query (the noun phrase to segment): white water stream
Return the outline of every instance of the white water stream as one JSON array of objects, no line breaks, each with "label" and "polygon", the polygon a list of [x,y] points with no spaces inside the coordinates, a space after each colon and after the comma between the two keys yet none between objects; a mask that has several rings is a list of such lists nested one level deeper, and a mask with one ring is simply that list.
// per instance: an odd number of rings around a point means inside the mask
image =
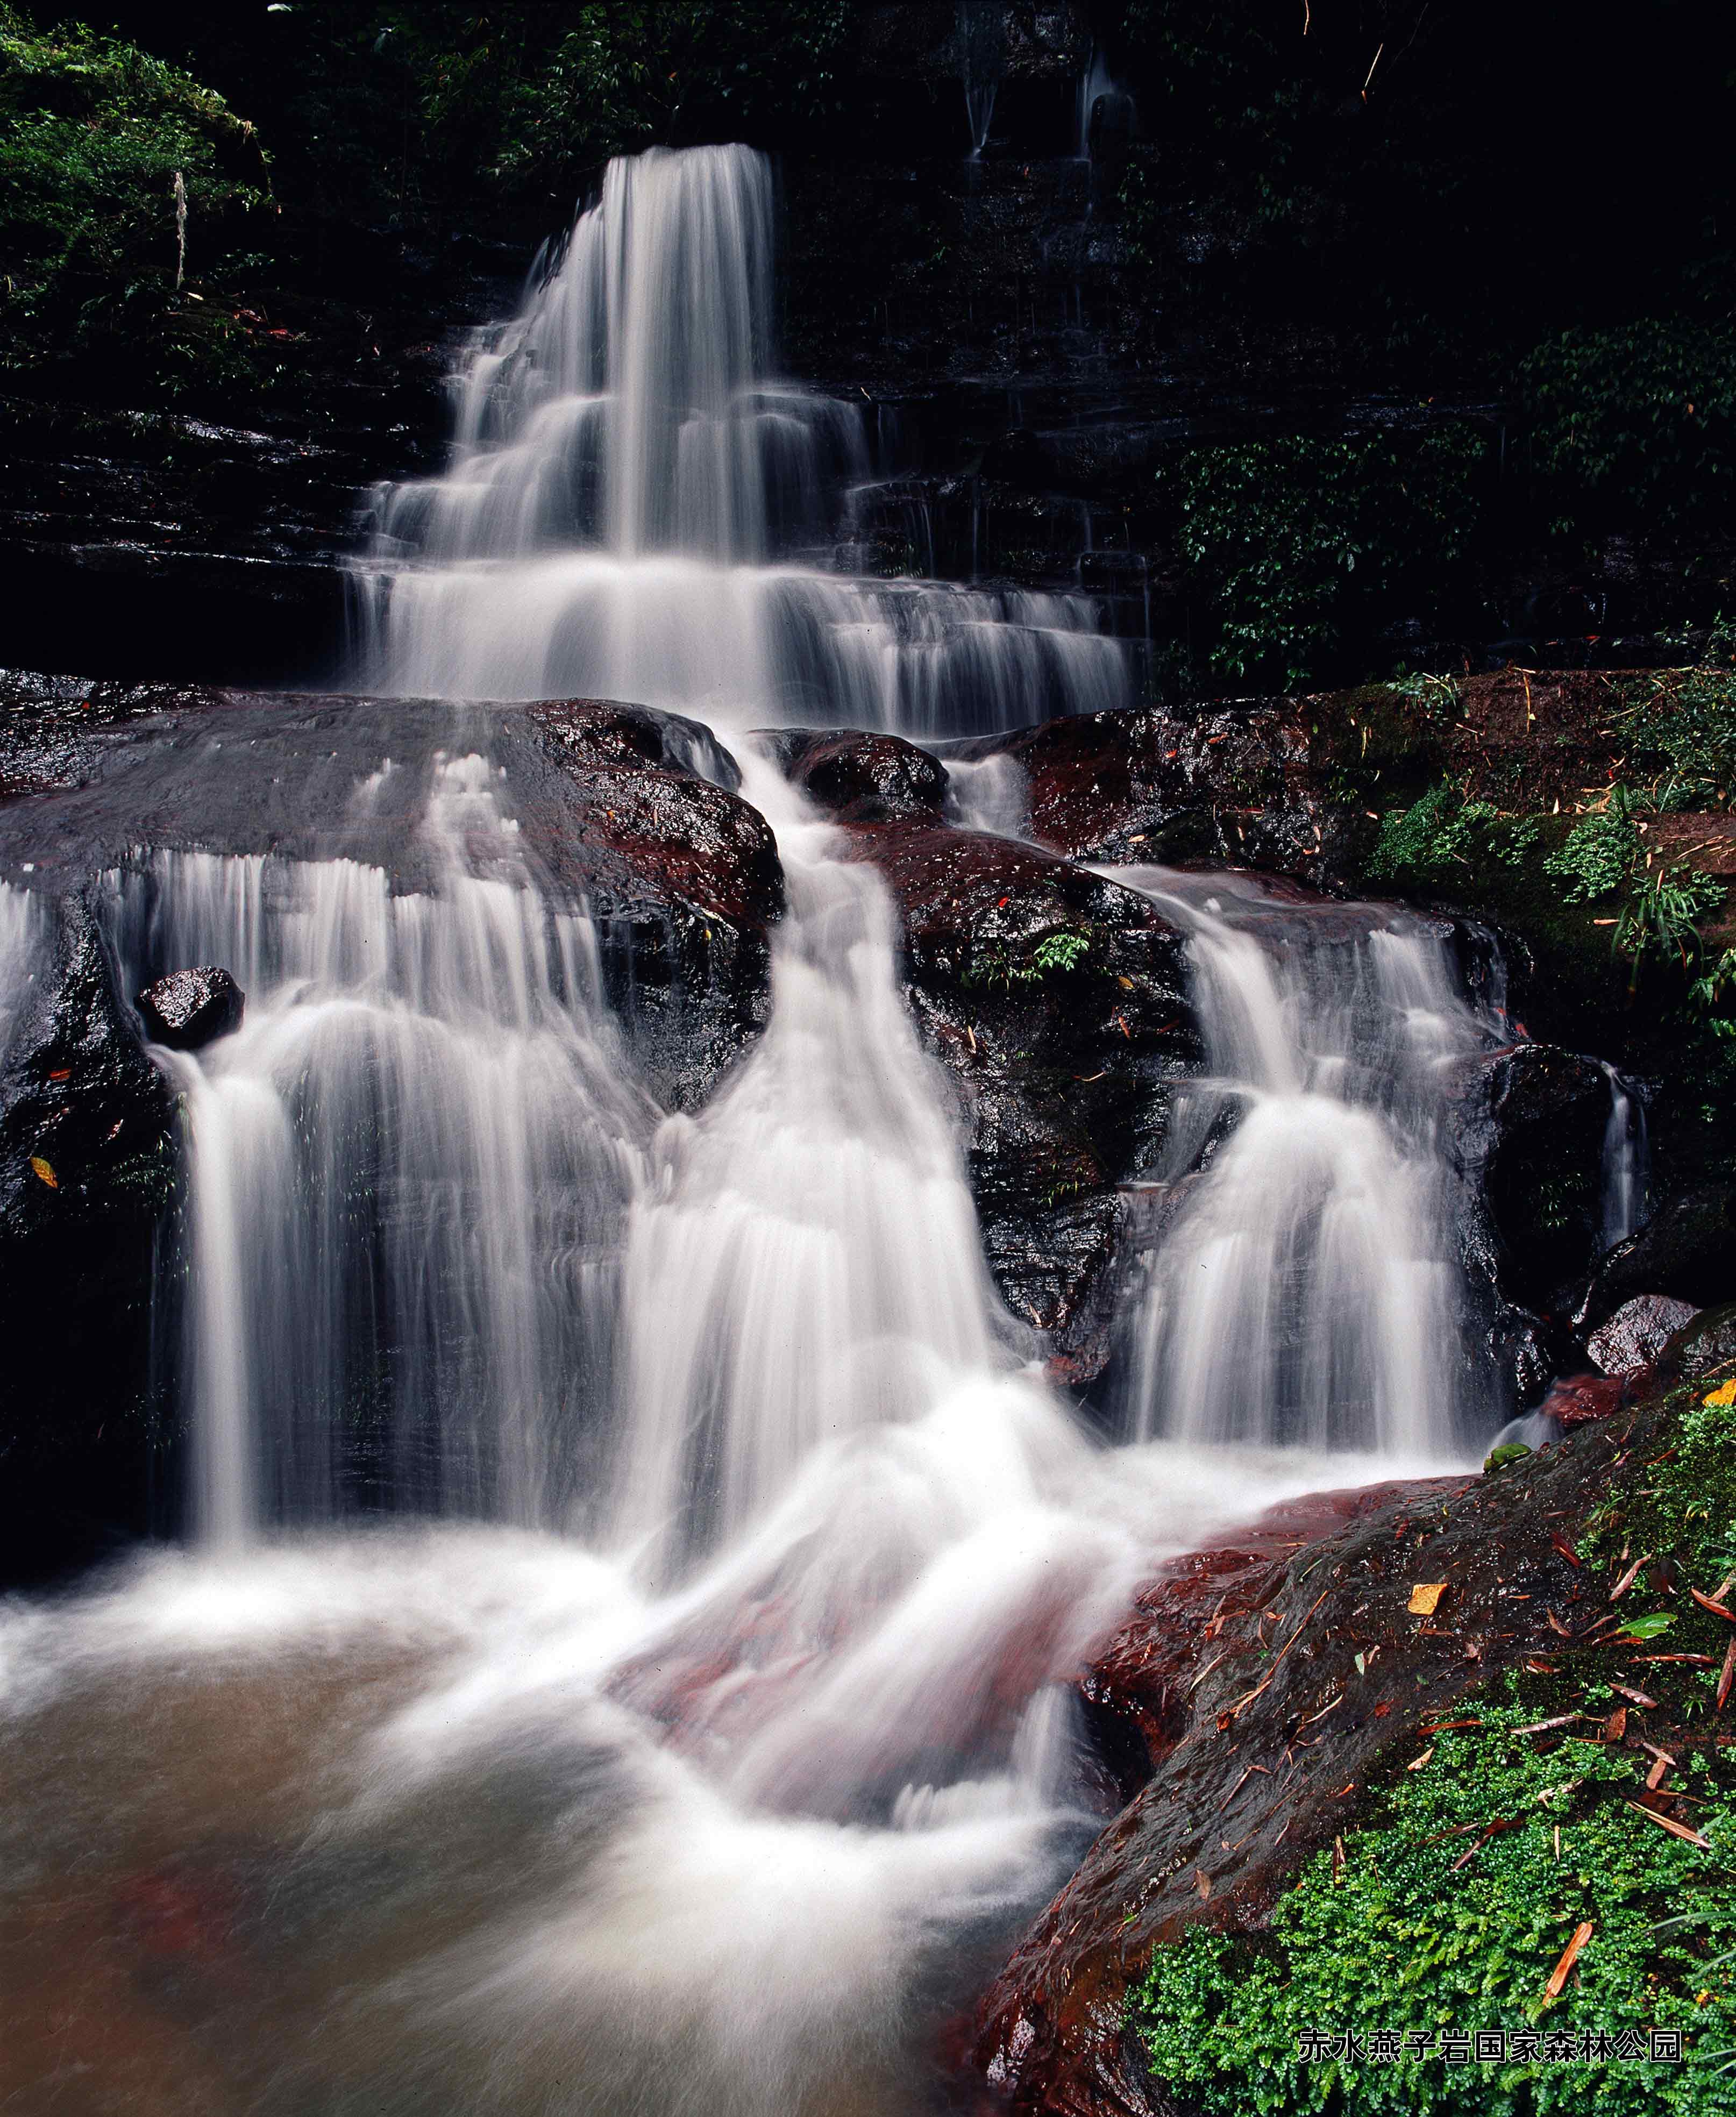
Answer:
[{"label": "white water stream", "polygon": [[[1094,1829],[1068,1683],[1156,1560],[1283,1496],[1438,1465],[1452,1438],[1451,1312],[1423,1084],[1467,1032],[1437,962],[1402,934],[1369,938],[1349,997],[1287,985],[1249,938],[1189,906],[1214,1070],[1184,1118],[1203,1145],[1227,1095],[1248,1106],[1184,1209],[1175,1255],[1221,1267],[1195,1299],[1157,1252],[1143,1333],[1151,1381],[1130,1445],[1107,1450],[1018,1358],[984,1267],[954,1128],[899,996],[884,890],[750,754],[744,789],[776,828],[791,907],[774,944],[772,1024],[741,1069],[696,1116],[664,1116],[635,1082],[599,994],[589,920],[544,899],[516,851],[513,788],[486,758],[453,750],[418,796],[432,884],[409,895],[356,862],[146,854],[113,878],[112,929],[123,965],[221,962],[248,991],[244,1026],[197,1055],[158,1054],[183,1100],[187,1197],[182,1364],[196,1440],[198,1550],[160,1553],[67,1604],[0,1607],[0,1961],[13,2032],[0,2045],[0,2106],[298,2117],[913,2112],[934,2106],[940,2035]],[[782,714],[949,733],[1125,700],[1124,666],[1083,603],[845,579],[783,558],[858,464],[853,414],[766,381],[771,192],[764,164],[741,149],[704,149],[620,164],[518,321],[471,363],[450,475],[381,499],[368,574],[378,671],[404,693],[611,693],[749,725]],[[958,782],[972,821],[1020,828],[1018,780],[986,768]]]}]

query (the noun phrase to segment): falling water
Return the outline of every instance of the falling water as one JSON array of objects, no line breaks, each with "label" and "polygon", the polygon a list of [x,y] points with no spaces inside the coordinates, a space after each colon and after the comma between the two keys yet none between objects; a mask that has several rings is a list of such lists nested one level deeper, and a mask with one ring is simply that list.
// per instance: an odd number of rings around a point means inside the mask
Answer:
[{"label": "falling water", "polygon": [[1131,1325],[1130,1393],[1136,1430],[1215,1441],[1258,1440],[1448,1451],[1467,1416],[1460,1322],[1467,1306],[1451,1250],[1450,1174],[1437,1132],[1457,1063],[1494,1039],[1454,990],[1442,942],[1415,920],[1353,919],[1350,930],[1314,931],[1333,911],[1274,905],[1244,877],[1190,878],[1133,869],[1119,878],[1147,891],[1190,929],[1196,998],[1210,1070],[1179,1107],[1158,1192],[1161,1238],[1146,1260],[1146,1284]]},{"label": "falling water", "polygon": [[27,994],[38,963],[41,934],[40,910],[33,892],[0,881],[0,1056],[3,1054],[13,1025]]},{"label": "falling water", "polygon": [[1600,1235],[1603,1247],[1607,1249],[1635,1233],[1646,1218],[1648,1180],[1648,1143],[1644,1105],[1617,1070],[1607,1063],[1600,1062],[1609,1086],[1610,1108],[1603,1141]]},{"label": "falling water", "polygon": [[[529,872],[499,765],[459,745],[425,768],[413,892],[362,860],[141,851],[111,879],[111,935],[129,980],[193,961],[224,963],[248,992],[243,1026],[196,1054],[155,1054],[181,1095],[186,1194],[180,1299],[204,1549],[161,1554],[63,1608],[0,1608],[0,1972],[25,2001],[0,2053],[0,2101],[42,2092],[187,2109],[529,2117],[895,2117],[935,2107],[938,2038],[1096,1829],[1068,1692],[1082,1658],[1161,1557],[1288,1494],[1430,1466],[1455,1411],[1429,1081],[1475,1031],[1419,931],[1370,931],[1337,983],[1299,945],[1281,962],[1170,878],[1147,875],[1193,931],[1216,1077],[1191,1088],[1176,1130],[1198,1161],[1141,1308],[1141,1440],[1106,1450],[1029,1369],[985,1271],[954,1123],[900,999],[884,886],[744,749],[744,792],[773,823],[788,883],[767,1034],[708,1108],[664,1116],[638,1084],[598,994],[589,920]],[[618,163],[516,322],[472,361],[449,476],[381,496],[367,569],[378,666],[405,692],[616,694],[763,724],[770,712],[953,735],[1127,699],[1124,665],[1083,602],[843,579],[792,560],[857,463],[851,414],[766,380],[770,191],[764,163],[740,148]],[[961,821],[1023,825],[1012,776],[958,770]],[[409,768],[382,762],[352,797],[365,808]]]},{"label": "falling water", "polygon": [[457,445],[446,476],[376,493],[369,552],[355,574],[375,687],[421,696],[622,696],[735,727],[817,718],[929,736],[976,733],[1132,702],[1126,650],[1101,632],[1090,598],[916,581],[857,579],[812,563],[869,468],[859,409],[775,379],[771,365],[773,189],[767,161],[743,147],[720,145],[612,162],[599,198],[538,278],[519,316],[474,353],[460,381]]},{"label": "falling water", "polygon": [[356,863],[161,852],[114,879],[117,946],[132,987],[166,965],[215,962],[231,969],[249,997],[242,1029],[200,1054],[157,1054],[184,1100],[189,1230],[185,1368],[197,1442],[197,1519],[207,1539],[233,1545],[268,1521],[322,1520],[361,1501],[546,1524],[562,1521],[579,1485],[575,1408],[607,1400],[619,1234],[647,1118],[603,1022],[589,922],[550,910],[527,882],[484,759],[438,758],[423,825],[444,874],[439,895],[393,895],[384,872]]}]

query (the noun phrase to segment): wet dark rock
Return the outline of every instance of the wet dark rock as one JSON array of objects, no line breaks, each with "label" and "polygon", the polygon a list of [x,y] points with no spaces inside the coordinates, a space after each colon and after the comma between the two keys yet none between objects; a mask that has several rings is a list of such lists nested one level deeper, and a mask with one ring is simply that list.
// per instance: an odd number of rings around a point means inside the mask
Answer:
[{"label": "wet dark rock", "polygon": [[570,700],[534,704],[525,717],[538,733],[556,780],[543,783],[520,813],[540,858],[566,888],[582,894],[597,923],[606,985],[628,1028],[653,1092],[673,1107],[690,1107],[704,1100],[762,1030],[769,1014],[769,929],[783,911],[783,875],[772,833],[758,812],[698,766],[736,778],[732,763],[699,724],[618,702]]},{"label": "wet dark rock", "polygon": [[177,971],[159,979],[136,995],[135,1002],[151,1040],[176,1049],[193,1051],[239,1028],[242,1019],[246,997],[228,970],[209,966]]},{"label": "wet dark rock", "polygon": [[[1422,1746],[1421,1726],[1447,1713],[1469,1690],[1559,1642],[1544,1612],[1574,1594],[1580,1575],[1562,1550],[1603,1495],[1618,1449],[1634,1443],[1633,1420],[1623,1418],[1523,1458],[1498,1478],[1428,1480],[1311,1496],[1166,1566],[1086,1673],[1080,1687],[1102,1764],[1127,1803],[1019,1946],[981,2007],[977,2063],[1022,2117],[1157,2117],[1178,2109],[1123,2035],[1127,1992],[1153,1950],[1198,1923],[1233,1934],[1258,1930],[1302,1866],[1346,1828],[1369,1785]],[[1417,1580],[1447,1581],[1447,1598],[1432,1621],[1407,1614],[1409,1590]]]},{"label": "wet dark rock", "polygon": [[1641,1294],[1661,1294],[1701,1308],[1713,1307],[1736,1299],[1736,1188],[1712,1185],[1688,1188],[1664,1204],[1635,1234],[1613,1248],[1600,1261],[1578,1320],[1584,1329],[1595,1331],[1623,1304]]},{"label": "wet dark rock", "polygon": [[153,1391],[151,1299],[155,1244],[175,1188],[172,1099],[117,996],[113,963],[88,902],[75,894],[39,939],[35,979],[0,1063],[0,1331],[7,1347],[7,1381],[0,1410],[0,1578],[29,1580],[90,1558],[146,1528],[161,1449]]},{"label": "wet dark rock", "polygon": [[1661,1385],[1667,1387],[1717,1375],[1726,1376],[1736,1370],[1736,1303],[1700,1312],[1673,1338],[1657,1358],[1655,1371]]},{"label": "wet dark rock", "polygon": [[1601,1203],[1598,1179],[1609,1095],[1606,1077],[1594,1061],[1551,1045],[1526,1041],[1488,1054],[1469,1065],[1447,1114],[1447,1148],[1460,1178],[1460,1243],[1472,1278],[1487,1291],[1486,1342],[1498,1368],[1521,1404],[1533,1404],[1572,1352],[1572,1304],[1597,1250]]},{"label": "wet dark rock", "polygon": [[761,731],[757,737],[789,779],[824,810],[840,822],[870,823],[907,819],[940,821],[946,792],[946,770],[935,757],[899,736],[861,731],[788,729]]},{"label": "wet dark rock", "polygon": [[951,754],[972,759],[1000,753],[1015,757],[1028,776],[1032,833],[1040,842],[1073,858],[1115,864],[1240,864],[1320,886],[1345,880],[1359,872],[1376,832],[1360,801],[1347,801],[1327,785],[1324,761],[1316,757],[1304,701],[1262,699],[1204,707],[1188,716],[1135,710],[1072,716],[1013,734],[953,745]]},{"label": "wet dark rock", "polygon": [[1013,1317],[1033,1326],[1068,1379],[1083,1386],[1100,1374],[1110,1355],[1107,1298],[1125,1212],[1117,1187],[1156,1155],[1166,1132],[1171,1082],[1198,1059],[1180,936],[1147,899],[1037,849],[995,837],[915,823],[853,826],[853,855],[874,865],[888,883],[901,925],[903,972],[921,1035],[950,1078],[967,1131],[967,1168],[992,1274]]},{"label": "wet dark rock", "polygon": [[1540,1415],[1554,1418],[1563,1432],[1609,1418],[1628,1404],[1647,1371],[1642,1368],[1630,1374],[1608,1375],[1575,1374],[1554,1381],[1536,1409]]},{"label": "wet dark rock", "polygon": [[1643,1295],[1623,1304],[1608,1321],[1586,1340],[1587,1350],[1598,1368],[1607,1376],[1628,1375],[1652,1365],[1668,1343],[1690,1323],[1697,1312],[1692,1305],[1660,1295]]},{"label": "wet dark rock", "polygon": [[[769,1004],[769,925],[781,914],[783,881],[773,840],[763,819],[732,791],[739,774],[707,729],[679,717],[614,702],[477,703],[110,684],[15,674],[0,679],[0,790],[30,797],[0,803],[0,873],[52,898],[82,889],[93,874],[134,863],[141,846],[314,859],[344,856],[381,869],[398,892],[437,890],[444,858],[418,823],[442,759],[483,753],[501,772],[500,800],[517,825],[516,856],[558,900],[588,905],[597,920],[603,980],[654,1093],[680,1108],[701,1102],[760,1033]],[[494,871],[502,849],[479,835],[468,848],[478,872]],[[155,975],[185,967],[170,962],[144,966]]]}]

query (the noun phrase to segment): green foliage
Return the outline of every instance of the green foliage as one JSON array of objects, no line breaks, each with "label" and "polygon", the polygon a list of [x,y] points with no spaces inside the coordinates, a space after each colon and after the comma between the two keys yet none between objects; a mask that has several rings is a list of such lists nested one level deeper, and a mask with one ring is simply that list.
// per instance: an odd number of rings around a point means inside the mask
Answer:
[{"label": "green foliage", "polygon": [[1690,1010],[1711,1036],[1724,1045],[1736,1046],[1736,948],[1726,948],[1714,966],[1691,984],[1687,999]]},{"label": "green foliage", "polygon": [[[1426,1764],[1399,1773],[1364,1828],[1344,1834],[1341,1873],[1327,1852],[1316,1856],[1273,1911],[1268,1933],[1245,1941],[1194,1927],[1182,1942],[1157,1952],[1130,2007],[1158,2078],[1176,2084],[1211,2117],[1332,2110],[1349,2117],[1439,2113],[1447,2117],[1538,2117],[1595,2109],[1620,2117],[1736,2111],[1736,2082],[1720,2069],[1736,2041],[1736,1770],[1721,1751],[1705,1764],[1711,1805],[1695,1814],[1711,1852],[1669,1836],[1626,1806],[1637,1783],[1632,1755],[1598,1743],[1569,1741],[1554,1750],[1514,1731],[1535,1717],[1509,1681],[1505,1698],[1483,1705],[1480,1728],[1437,1733]],[[1608,2034],[1655,2025],[1683,2029],[1690,2064],[1525,2062],[1447,2066],[1439,2056],[1378,2064],[1298,2063],[1297,2033],[1536,2028]],[[1595,1927],[1558,2000],[1544,1996],[1552,1968],[1582,1921]]]},{"label": "green foliage", "polygon": [[1628,789],[1619,785],[1612,786],[1604,803],[1576,823],[1563,844],[1544,860],[1544,872],[1567,881],[1563,900],[1567,902],[1600,902],[1624,887],[1641,856],[1641,837],[1633,817],[1633,800]]},{"label": "green foliage", "polygon": [[1380,837],[1366,870],[1373,879],[1424,886],[1440,885],[1492,862],[1514,869],[1522,865],[1538,842],[1540,828],[1536,819],[1507,815],[1486,801],[1466,801],[1457,784],[1443,782],[1406,809],[1390,811],[1383,820]]},{"label": "green foliage", "polygon": [[1614,520],[1640,521],[1654,535],[1724,519],[1736,488],[1736,334],[1674,318],[1641,321],[1611,330],[1570,330],[1535,348],[1521,366],[1531,411],[1536,466],[1552,487],[1559,510],[1555,527],[1564,533]]},{"label": "green foliage", "polygon": [[462,188],[482,186],[499,197],[556,198],[567,209],[612,155],[714,137],[753,138],[769,127],[818,126],[837,108],[850,11],[843,0],[598,0],[560,9],[520,2],[477,10],[473,5],[387,6],[357,17],[348,39],[356,48],[323,92],[352,98],[372,64],[376,99],[400,105],[404,118],[399,212],[455,204]]},{"label": "green foliage", "polygon": [[1042,937],[1028,953],[1015,955],[1003,943],[993,943],[975,953],[963,983],[1008,987],[1035,985],[1050,977],[1070,975],[1091,967],[1087,962],[1092,945],[1090,934],[1079,929],[1060,928]]},{"label": "green foliage", "polygon": [[269,205],[265,160],[251,127],[189,76],[132,47],[75,25],[39,33],[10,7],[0,4],[0,247],[7,255],[0,371],[28,371],[55,357],[120,357],[170,385],[223,357],[229,334],[227,318],[205,316],[176,290],[178,265],[177,176],[183,187],[188,263],[210,257],[239,214]]},{"label": "green foliage", "polygon": [[1616,724],[1628,749],[1630,767],[1650,777],[1649,805],[1660,810],[1727,809],[1736,790],[1736,676],[1715,657],[1728,652],[1721,616],[1705,643],[1706,659],[1694,667],[1654,672],[1632,685]]},{"label": "green foliage", "polygon": [[1616,925],[1611,943],[1615,952],[1632,962],[1635,976],[1647,957],[1674,960],[1686,968],[1699,953],[1698,924],[1722,906],[1726,893],[1724,885],[1701,871],[1682,864],[1637,871]]},{"label": "green foliage", "polygon": [[1310,680],[1328,662],[1355,606],[1371,607],[1410,590],[1426,602],[1467,550],[1479,510],[1472,480],[1486,447],[1468,427],[1447,427],[1404,443],[1385,433],[1338,441],[1300,436],[1189,450],[1171,474],[1182,554],[1212,598],[1219,630],[1209,657],[1215,672],[1237,680],[1274,680],[1291,690]]}]

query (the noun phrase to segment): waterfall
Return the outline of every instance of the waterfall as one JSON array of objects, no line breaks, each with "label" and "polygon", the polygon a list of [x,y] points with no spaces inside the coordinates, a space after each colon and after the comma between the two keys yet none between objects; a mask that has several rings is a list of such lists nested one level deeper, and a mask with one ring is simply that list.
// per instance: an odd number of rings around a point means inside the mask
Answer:
[{"label": "waterfall", "polygon": [[829,830],[793,821],[776,778],[761,764],[752,783],[765,807],[787,814],[781,835],[792,906],[776,953],[772,1025],[759,1052],[699,1118],[670,1118],[652,1144],[653,1180],[635,1214],[625,1266],[632,1361],[624,1507],[638,1534],[659,1538],[682,1520],[689,1541],[730,1540],[763,1512],[822,1441],[843,1441],[906,1416],[966,1377],[995,1368],[994,1304],[954,1136],[894,979],[892,920],[883,884],[870,869],[829,857]]},{"label": "waterfall", "polygon": [[[175,963],[221,962],[247,992],[243,1027],[200,1054],[156,1054],[182,1098],[188,1196],[183,1372],[196,1441],[196,1520],[208,1541],[238,1545],[269,1522],[319,1520],[361,1506],[408,1507],[558,1526],[582,1488],[583,1409],[608,1403],[621,1226],[647,1120],[603,1022],[589,922],[548,908],[521,873],[489,766],[474,756],[437,759],[423,828],[445,871],[438,895],[393,895],[384,872],[355,862],[164,852],[110,879],[118,952],[132,985]],[[496,871],[478,876],[465,863],[482,850]]]},{"label": "waterfall", "polygon": [[1610,1106],[1602,1147],[1600,1239],[1604,1249],[1610,1248],[1637,1231],[1646,1218],[1649,1171],[1648,1142],[1644,1105],[1618,1071],[1606,1062],[1599,1062],[1609,1085]]},{"label": "waterfall", "polygon": [[368,550],[354,572],[371,686],[411,696],[621,696],[735,727],[808,720],[889,728],[921,738],[977,733],[1133,703],[1127,650],[1101,631],[1089,597],[848,575],[850,496],[870,468],[860,409],[778,379],[772,364],[773,197],[769,164],[746,147],[718,145],[612,161],[598,199],[537,274],[519,316],[476,347],[461,377],[453,461],[442,477],[382,488],[373,496]]},{"label": "waterfall", "polygon": [[[307,842],[392,848],[395,876],[368,859],[138,848],[106,879],[106,917],[128,991],[167,968],[220,963],[247,990],[242,1026],[198,1052],[152,1054],[179,1095],[184,1198],[159,1300],[178,1323],[201,1548],[153,1552],[61,1605],[0,1605],[0,1907],[95,2097],[141,2051],[163,2107],[475,2111],[477,2117],[911,2116],[950,2104],[935,2052],[1101,1822],[1069,1695],[1083,1662],[1162,1560],[1298,1493],[1439,1466],[1460,1412],[1436,1086],[1480,1035],[1426,929],[1372,911],[1300,911],[1268,946],[1248,885],[1133,873],[1190,929],[1212,1075],[1184,1087],[1165,1178],[1177,1206],[1137,1307],[1134,1432],[1111,1448],[1044,1383],[985,1270],[955,1109],[904,1004],[887,888],[739,736],[778,715],[949,736],[1129,700],[1125,661],[1083,599],[844,577],[803,555],[862,462],[855,412],[771,378],[769,174],[745,149],[706,148],[617,163],[511,323],[472,357],[448,473],[378,495],[362,587],[378,681],[447,696],[615,693],[733,727],[744,793],[773,824],[788,886],[764,1036],[706,1107],[670,1115],[645,1092],[601,995],[589,916],[552,896],[520,851],[512,782],[478,741],[366,771],[347,800],[389,833]],[[1029,806],[1017,766],[960,759],[952,784],[959,821],[1018,832]],[[0,892],[0,995],[25,979],[30,916]],[[322,800],[333,758],[315,740],[288,759]]]},{"label": "waterfall", "polygon": [[1420,1451],[1449,1451],[1477,1404],[1466,1402],[1460,1321],[1467,1306],[1451,1243],[1451,1175],[1437,1141],[1439,1119],[1457,1062],[1494,1039],[1454,989],[1443,943],[1418,921],[1370,916],[1314,932],[1332,913],[1271,902],[1245,877],[1202,878],[1131,869],[1118,878],[1144,889],[1189,929],[1196,1005],[1208,1049],[1209,1072],[1179,1104],[1159,1186],[1161,1238],[1144,1260],[1144,1281],[1129,1327],[1129,1395],[1135,1430],[1213,1441],[1280,1441]]}]

